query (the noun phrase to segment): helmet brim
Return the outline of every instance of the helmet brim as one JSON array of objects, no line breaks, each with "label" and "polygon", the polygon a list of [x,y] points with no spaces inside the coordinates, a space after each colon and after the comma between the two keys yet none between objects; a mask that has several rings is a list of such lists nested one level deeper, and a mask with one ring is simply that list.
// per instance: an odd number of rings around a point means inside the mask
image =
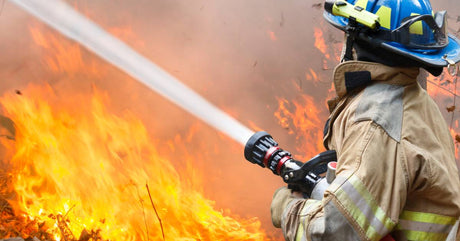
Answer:
[{"label": "helmet brim", "polygon": [[[400,44],[395,42],[378,41],[381,47],[384,49],[392,52],[409,58],[422,63],[425,65],[433,67],[446,67],[448,63],[446,59],[455,63],[460,62],[460,43],[459,39],[449,33],[449,44],[445,47],[441,49],[437,50],[433,50],[411,49],[407,48]],[[344,31],[348,23],[348,19],[343,17],[333,15],[325,11],[323,15],[326,20],[335,27],[343,31]],[[366,41],[369,41],[369,39],[362,39]]]}]

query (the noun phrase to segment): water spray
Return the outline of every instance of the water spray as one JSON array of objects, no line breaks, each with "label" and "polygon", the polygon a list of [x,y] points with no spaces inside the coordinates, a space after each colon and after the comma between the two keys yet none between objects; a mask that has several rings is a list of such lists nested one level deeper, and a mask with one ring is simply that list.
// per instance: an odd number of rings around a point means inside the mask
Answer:
[{"label": "water spray", "polygon": [[120,69],[149,88],[153,90],[211,126],[224,133],[236,141],[244,145],[248,139],[254,132],[215,106],[148,59],[138,53],[126,44],[110,34],[93,22],[73,9],[71,6],[60,0],[9,0],[16,4],[63,34],[68,37],[78,42],[97,55]]}]

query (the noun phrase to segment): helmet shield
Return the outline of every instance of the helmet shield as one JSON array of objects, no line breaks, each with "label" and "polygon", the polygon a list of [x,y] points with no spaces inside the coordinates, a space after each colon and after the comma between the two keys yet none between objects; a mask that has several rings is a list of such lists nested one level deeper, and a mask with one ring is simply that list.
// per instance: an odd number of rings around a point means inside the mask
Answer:
[{"label": "helmet shield", "polygon": [[402,22],[399,27],[391,31],[389,35],[390,39],[386,39],[386,40],[398,42],[409,48],[424,49],[438,49],[446,47],[448,45],[449,41],[447,33],[447,21],[446,11],[436,12],[435,16],[429,15],[416,15],[405,18]]}]

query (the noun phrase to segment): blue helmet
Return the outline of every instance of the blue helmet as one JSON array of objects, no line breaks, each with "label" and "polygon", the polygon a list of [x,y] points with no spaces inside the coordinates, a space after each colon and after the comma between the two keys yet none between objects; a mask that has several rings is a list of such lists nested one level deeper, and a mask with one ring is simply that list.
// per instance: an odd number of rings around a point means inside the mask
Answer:
[{"label": "blue helmet", "polygon": [[324,16],[326,20],[334,26],[346,32],[350,32],[350,23],[354,23],[358,30],[355,34],[356,39],[367,42],[372,45],[419,62],[424,66],[435,67],[443,67],[460,62],[460,41],[454,36],[447,33],[446,12],[444,11],[434,13],[429,0],[326,0]]}]

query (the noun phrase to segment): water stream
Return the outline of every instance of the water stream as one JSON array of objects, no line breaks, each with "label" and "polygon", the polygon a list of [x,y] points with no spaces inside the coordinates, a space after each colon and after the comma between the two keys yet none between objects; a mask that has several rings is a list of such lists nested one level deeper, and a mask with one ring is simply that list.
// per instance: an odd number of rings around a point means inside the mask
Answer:
[{"label": "water stream", "polygon": [[113,36],[87,18],[76,11],[64,2],[59,0],[10,0],[66,36],[78,42],[94,53],[120,69],[150,88],[216,129],[224,133],[244,146],[253,132],[248,128],[221,110],[152,62],[138,53],[126,44]]}]

